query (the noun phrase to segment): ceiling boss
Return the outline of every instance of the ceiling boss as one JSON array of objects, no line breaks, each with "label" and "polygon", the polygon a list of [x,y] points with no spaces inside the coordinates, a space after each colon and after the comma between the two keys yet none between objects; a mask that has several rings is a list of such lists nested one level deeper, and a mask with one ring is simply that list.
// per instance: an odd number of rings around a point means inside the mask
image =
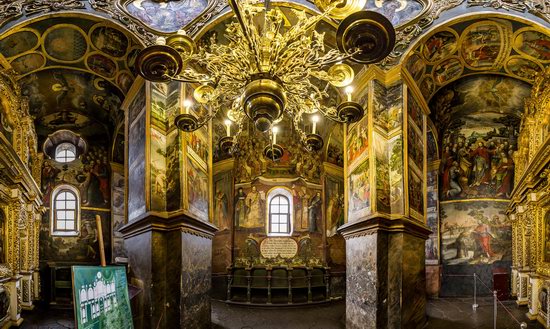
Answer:
[{"label": "ceiling boss", "polygon": [[[283,154],[283,148],[276,143],[277,128],[273,126],[285,116],[290,120],[304,145],[310,151],[317,151],[323,147],[323,139],[316,132],[316,120],[311,133],[306,133],[301,127],[304,114],[320,113],[331,120],[342,123],[354,123],[364,116],[364,108],[351,98],[354,70],[343,61],[349,60],[363,64],[376,63],[388,55],[395,43],[395,32],[391,23],[383,16],[375,12],[363,10],[366,0],[317,0],[316,5],[322,10],[320,14],[307,17],[304,11],[293,10],[298,22],[288,28],[284,28],[285,21],[281,11],[270,8],[270,1],[265,1],[264,6],[258,5],[258,1],[244,0],[228,0],[237,21],[228,24],[226,31],[227,44],[217,44],[213,38],[208,46],[197,49],[196,43],[183,30],[167,38],[158,38],[157,44],[144,49],[137,58],[138,71],[147,80],[157,82],[176,81],[201,84],[194,90],[195,101],[211,107],[210,113],[199,118],[187,112],[176,117],[176,125],[185,132],[191,132],[203,126],[214,117],[220,109],[228,109],[227,136],[220,141],[220,148],[227,152],[234,152],[245,120],[252,120],[258,131],[270,133],[272,143],[266,147],[263,154],[275,160]],[[316,32],[315,27],[322,19],[340,20],[336,35],[337,49],[325,50],[324,34]],[[327,92],[329,85],[346,90],[347,98],[337,106],[328,106],[326,101],[329,96]],[[238,128],[232,137],[230,126],[234,122]],[[325,81],[326,87],[319,86],[318,81]],[[260,20],[264,21],[262,27],[255,23]]]}]

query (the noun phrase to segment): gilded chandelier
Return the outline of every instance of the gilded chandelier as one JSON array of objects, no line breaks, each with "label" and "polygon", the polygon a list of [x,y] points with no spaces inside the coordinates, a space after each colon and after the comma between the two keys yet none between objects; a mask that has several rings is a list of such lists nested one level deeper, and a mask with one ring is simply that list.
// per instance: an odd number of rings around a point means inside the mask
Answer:
[{"label": "gilded chandelier", "polygon": [[[363,106],[351,100],[350,86],[354,77],[354,70],[342,61],[349,60],[359,63],[367,64],[378,62],[390,52],[395,42],[395,32],[390,22],[383,16],[377,13],[363,10],[366,0],[320,0],[316,3],[323,13],[307,17],[304,11],[293,10],[298,22],[287,30],[283,29],[282,12],[270,8],[269,0],[262,7],[257,1],[245,0],[228,0],[237,21],[227,25],[226,32],[227,44],[217,44],[213,38],[208,46],[197,49],[195,42],[182,31],[165,39],[159,38],[156,45],[144,49],[138,56],[137,63],[141,75],[148,80],[158,82],[176,81],[200,84],[195,90],[194,97],[196,101],[211,108],[211,113],[200,118],[187,112],[176,117],[176,124],[182,130],[188,132],[193,131],[205,125],[222,109],[227,109],[227,136],[220,141],[222,151],[233,152],[246,120],[251,119],[258,131],[271,133],[272,143],[267,146],[264,153],[271,158],[278,158],[282,153],[282,147],[276,144],[276,129],[271,128],[285,116],[289,118],[307,150],[320,150],[324,144],[321,136],[315,132],[315,121],[312,133],[306,133],[301,127],[303,115],[318,112],[330,119],[342,123],[351,123],[360,120],[364,114]],[[324,19],[342,19],[337,30],[337,49],[325,50],[324,35],[315,30],[316,24]],[[329,84],[338,88],[347,87],[348,99],[337,106],[327,106]],[[231,137],[230,123],[235,123],[238,128],[236,133]],[[263,25],[258,26],[257,21],[263,21]],[[325,82],[324,88],[319,82]]]}]

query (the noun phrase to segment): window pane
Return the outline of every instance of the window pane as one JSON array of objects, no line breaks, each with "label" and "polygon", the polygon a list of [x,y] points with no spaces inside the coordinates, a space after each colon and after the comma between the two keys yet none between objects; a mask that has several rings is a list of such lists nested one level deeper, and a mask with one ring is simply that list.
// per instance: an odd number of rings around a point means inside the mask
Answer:
[{"label": "window pane", "polygon": [[280,209],[280,213],[288,213],[288,205],[284,204],[286,205],[281,205],[279,211]]},{"label": "window pane", "polygon": [[271,225],[271,230],[269,230],[273,233],[277,233],[278,232],[277,230],[277,226],[274,224]]},{"label": "window pane", "polygon": [[69,230],[73,230],[75,229],[74,227],[74,223],[75,225],[74,221],[70,221],[66,222],[66,229]]},{"label": "window pane", "polygon": [[277,213],[281,212],[279,210],[279,205],[275,204],[272,204],[271,207],[271,212],[273,213]]},{"label": "window pane", "polygon": [[57,200],[55,204],[56,209],[65,209],[65,201],[61,201]]},{"label": "window pane", "polygon": [[75,193],[69,192],[65,192],[66,198],[66,200],[76,200],[76,198],[74,194]]},{"label": "window pane", "polygon": [[57,221],[57,229],[61,230],[65,230],[66,228],[66,222],[64,221]]},{"label": "window pane", "polygon": [[66,204],[66,208],[69,209],[76,209],[76,202],[74,201],[67,201]]},{"label": "window pane", "polygon": [[56,219],[59,220],[65,220],[66,218],[66,212],[64,211],[57,211],[56,214],[57,212]]},{"label": "window pane", "polygon": [[67,211],[66,214],[66,219],[70,220],[74,220],[75,218],[75,212],[73,211]]}]

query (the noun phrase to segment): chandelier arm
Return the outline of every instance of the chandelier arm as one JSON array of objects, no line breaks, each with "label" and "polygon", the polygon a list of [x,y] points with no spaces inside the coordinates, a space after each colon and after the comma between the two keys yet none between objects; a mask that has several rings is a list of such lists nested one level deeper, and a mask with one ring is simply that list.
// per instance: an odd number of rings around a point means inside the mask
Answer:
[{"label": "chandelier arm", "polygon": [[337,58],[335,58],[325,62],[322,62],[321,66],[323,66],[335,64],[342,61],[347,60],[353,57],[362,53],[362,50],[358,48],[351,53],[350,53],[345,56]]},{"label": "chandelier arm", "polygon": [[246,25],[243,15],[239,6],[236,0],[228,0],[228,3],[234,13],[236,17],[242,32],[248,45],[248,48],[253,51],[256,64],[258,69],[260,68],[259,56],[257,48],[252,38],[252,34],[250,30],[249,26]]}]

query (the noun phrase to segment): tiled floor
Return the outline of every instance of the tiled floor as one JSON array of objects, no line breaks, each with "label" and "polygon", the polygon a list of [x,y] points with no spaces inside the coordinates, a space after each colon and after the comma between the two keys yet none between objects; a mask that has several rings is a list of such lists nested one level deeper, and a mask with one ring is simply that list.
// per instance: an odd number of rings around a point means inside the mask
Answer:
[{"label": "tiled floor", "polygon": [[[277,309],[253,308],[230,305],[217,301],[212,302],[212,315],[213,329],[325,329],[345,329],[345,305],[343,301],[335,302],[329,305],[323,305],[301,308],[281,308]],[[493,329],[493,309],[492,298],[478,299],[479,308],[475,311],[472,310],[472,299],[441,299],[429,300],[427,309],[429,329]],[[22,329],[59,329],[74,328],[71,311],[56,311],[39,308],[32,312],[22,314],[25,319]],[[526,321],[528,329],[536,329],[543,328],[539,323],[527,321],[525,315],[526,307],[518,308],[513,301],[503,303],[520,322]],[[497,329],[519,329],[520,327],[503,308],[499,305]],[[364,329],[369,329],[367,324]]]}]

